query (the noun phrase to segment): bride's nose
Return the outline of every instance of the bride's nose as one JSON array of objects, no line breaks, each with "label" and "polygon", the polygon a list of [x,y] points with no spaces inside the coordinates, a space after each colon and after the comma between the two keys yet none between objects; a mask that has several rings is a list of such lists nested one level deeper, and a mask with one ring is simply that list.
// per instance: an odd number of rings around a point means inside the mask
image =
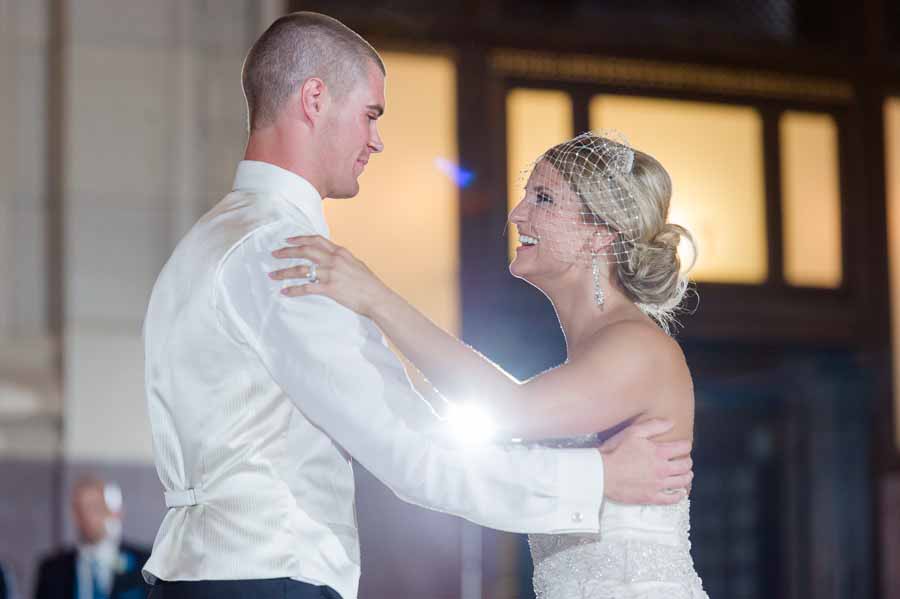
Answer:
[{"label": "bride's nose", "polygon": [[530,217],[530,210],[531,204],[524,199],[523,199],[514,207],[509,216],[509,221],[516,224],[527,222]]}]

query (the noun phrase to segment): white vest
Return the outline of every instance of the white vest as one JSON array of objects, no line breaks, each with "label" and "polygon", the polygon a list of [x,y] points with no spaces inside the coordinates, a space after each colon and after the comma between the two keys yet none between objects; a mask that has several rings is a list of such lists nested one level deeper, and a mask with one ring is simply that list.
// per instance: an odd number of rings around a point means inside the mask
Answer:
[{"label": "white vest", "polygon": [[[233,192],[203,217],[178,245],[155,284],[145,321],[146,389],[156,465],[169,508],[143,572],[149,581],[290,578],[333,587],[346,599],[356,599],[360,565],[350,453],[404,499],[494,527],[525,532],[596,531],[602,499],[602,462],[594,451],[484,449],[471,452],[443,451],[432,438],[409,429],[402,405],[428,414],[374,325],[328,300],[313,302],[277,297],[277,284],[264,275],[282,265],[267,255],[292,234],[328,234],[319,197],[310,184],[296,175],[262,162],[241,162]],[[343,349],[329,325],[331,317],[336,326],[350,326],[361,350],[348,354],[360,363],[332,364],[313,353],[317,347],[330,356]],[[265,329],[261,342],[248,327]],[[223,298],[234,298],[234,306],[223,304]],[[338,379],[346,366],[349,380]],[[256,302],[260,310],[241,308]]]}]

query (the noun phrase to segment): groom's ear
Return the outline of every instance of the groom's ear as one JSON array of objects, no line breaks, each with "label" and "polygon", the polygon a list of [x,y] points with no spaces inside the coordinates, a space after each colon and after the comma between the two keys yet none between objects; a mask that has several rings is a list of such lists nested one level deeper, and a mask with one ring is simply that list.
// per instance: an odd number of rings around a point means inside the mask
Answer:
[{"label": "groom's ear", "polygon": [[325,110],[328,100],[327,86],[323,80],[314,76],[304,81],[300,89],[299,98],[299,107],[305,120],[313,124],[317,122]]}]

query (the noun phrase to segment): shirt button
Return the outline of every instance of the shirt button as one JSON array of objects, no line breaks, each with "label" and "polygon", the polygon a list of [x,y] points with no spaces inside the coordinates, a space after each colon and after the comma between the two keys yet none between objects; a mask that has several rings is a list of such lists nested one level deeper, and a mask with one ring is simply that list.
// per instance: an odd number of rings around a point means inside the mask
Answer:
[{"label": "shirt button", "polygon": [[577,511],[572,514],[571,518],[574,523],[581,523],[583,519],[582,513]]}]

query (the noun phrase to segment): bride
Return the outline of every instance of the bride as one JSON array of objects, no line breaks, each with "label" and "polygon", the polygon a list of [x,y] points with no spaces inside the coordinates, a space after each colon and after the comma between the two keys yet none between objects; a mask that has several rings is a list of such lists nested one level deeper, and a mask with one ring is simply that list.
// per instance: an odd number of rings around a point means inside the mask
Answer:
[{"label": "bride", "polygon": [[[522,383],[489,360],[437,326],[390,289],[348,251],[321,237],[297,237],[273,254],[279,258],[304,259],[306,264],[272,272],[272,279],[306,279],[281,291],[287,296],[324,295],[373,320],[446,399],[477,403],[496,423],[498,438],[570,445],[596,442],[598,431],[609,431],[624,423],[664,417],[676,424],[661,440],[693,439],[694,400],[691,377],[680,347],[667,333],[687,287],[678,252],[680,240],[693,241],[685,228],[666,222],[671,193],[671,179],[658,161],[608,134],[585,133],[548,150],[533,165],[522,200],[509,215],[521,241],[509,271],[541,290],[552,301],[566,339],[567,359],[563,364]],[[602,509],[599,534],[533,535],[529,538],[535,567],[534,584],[538,599],[706,599],[689,551],[689,500],[680,489],[657,501],[662,505],[626,505],[607,500]]]}]

